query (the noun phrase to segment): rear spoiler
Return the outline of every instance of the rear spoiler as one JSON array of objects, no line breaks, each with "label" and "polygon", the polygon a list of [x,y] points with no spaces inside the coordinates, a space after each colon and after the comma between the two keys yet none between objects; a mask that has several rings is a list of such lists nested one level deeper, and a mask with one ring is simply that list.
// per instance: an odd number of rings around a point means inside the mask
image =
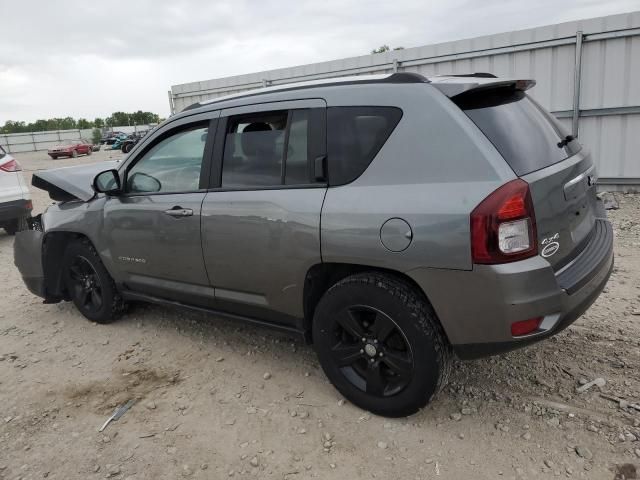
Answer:
[{"label": "rear spoiler", "polygon": [[476,91],[499,89],[505,88],[509,89],[525,91],[535,86],[536,82],[532,79],[495,79],[487,77],[482,77],[470,76],[468,82],[461,81],[463,77],[450,76],[439,79],[433,79],[431,85],[439,90],[448,97],[452,98],[465,92]]}]

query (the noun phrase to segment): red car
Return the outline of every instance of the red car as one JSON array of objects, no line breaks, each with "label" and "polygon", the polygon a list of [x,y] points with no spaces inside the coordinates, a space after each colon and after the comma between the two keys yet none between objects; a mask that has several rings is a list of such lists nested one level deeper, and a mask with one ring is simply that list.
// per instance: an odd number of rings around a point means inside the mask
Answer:
[{"label": "red car", "polygon": [[64,156],[76,158],[80,154],[92,155],[92,144],[84,139],[75,139],[71,140],[65,140],[62,144],[54,146],[48,150],[48,155],[53,159]]}]

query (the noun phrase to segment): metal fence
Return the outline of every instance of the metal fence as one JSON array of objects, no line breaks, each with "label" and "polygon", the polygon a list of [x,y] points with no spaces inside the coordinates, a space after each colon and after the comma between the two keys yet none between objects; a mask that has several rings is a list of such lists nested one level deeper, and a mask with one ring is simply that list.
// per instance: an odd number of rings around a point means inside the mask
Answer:
[{"label": "metal fence", "polygon": [[[0,143],[7,152],[12,153],[39,151],[45,150],[69,140],[82,139],[92,143],[93,129],[72,129],[70,130],[63,130],[36,132],[8,134],[0,134]],[[125,133],[133,133],[148,130],[155,127],[156,123],[149,125],[121,126],[109,127],[106,129],[100,129],[104,132],[111,131],[119,131]]]},{"label": "metal fence", "polygon": [[67,141],[82,138],[90,141],[92,136],[92,129],[74,129],[72,130],[65,130],[23,133],[9,134],[0,134],[0,143],[7,152],[14,153],[46,150],[54,146]]},{"label": "metal fence", "polygon": [[518,31],[351,58],[172,86],[168,93],[172,113],[197,102],[261,87],[348,75],[375,74],[403,71],[417,72],[426,76],[486,72],[506,77],[533,78],[539,83],[531,91],[532,96],[556,115],[567,128],[579,133],[580,141],[592,150],[599,170],[601,184],[640,186],[640,68],[640,11]]}]

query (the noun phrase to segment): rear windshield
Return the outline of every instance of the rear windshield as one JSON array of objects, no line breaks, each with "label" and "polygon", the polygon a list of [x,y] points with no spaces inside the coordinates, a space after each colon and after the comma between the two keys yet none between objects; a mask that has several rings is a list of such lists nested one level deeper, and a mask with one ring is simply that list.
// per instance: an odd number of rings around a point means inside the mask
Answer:
[{"label": "rear windshield", "polygon": [[577,153],[582,148],[578,141],[566,138],[569,134],[551,114],[546,111],[522,91],[510,89],[496,89],[491,91],[475,92],[460,95],[453,100],[480,129],[493,144],[517,175],[521,176],[557,163]]}]

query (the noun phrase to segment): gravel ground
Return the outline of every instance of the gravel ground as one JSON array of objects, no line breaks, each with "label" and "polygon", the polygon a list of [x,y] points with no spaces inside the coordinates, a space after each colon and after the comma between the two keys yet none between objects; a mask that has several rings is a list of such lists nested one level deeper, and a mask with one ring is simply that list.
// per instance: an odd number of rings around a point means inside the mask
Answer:
[{"label": "gravel ground", "polygon": [[[457,363],[449,387],[426,409],[410,418],[391,420],[371,415],[345,402],[324,377],[312,349],[297,339],[201,314],[152,306],[136,306],[119,322],[106,326],[89,323],[68,303],[45,305],[26,290],[13,263],[12,238],[0,232],[0,278],[3,285],[0,308],[0,479],[94,479],[257,478],[290,479],[398,478],[407,479],[585,478],[596,479],[630,478],[640,462],[640,412],[632,406],[640,400],[640,196],[616,194],[621,209],[608,212],[614,223],[617,265],[606,289],[593,307],[570,328],[550,340],[519,351],[480,361]],[[52,161],[42,153],[17,155],[29,182],[33,170],[104,160],[121,154],[102,151],[90,157]],[[101,433],[97,430],[116,406],[131,398],[138,399],[131,410]],[[35,210],[40,211],[50,202],[45,192],[33,191]],[[607,383],[577,394],[580,383],[602,377]]]}]

